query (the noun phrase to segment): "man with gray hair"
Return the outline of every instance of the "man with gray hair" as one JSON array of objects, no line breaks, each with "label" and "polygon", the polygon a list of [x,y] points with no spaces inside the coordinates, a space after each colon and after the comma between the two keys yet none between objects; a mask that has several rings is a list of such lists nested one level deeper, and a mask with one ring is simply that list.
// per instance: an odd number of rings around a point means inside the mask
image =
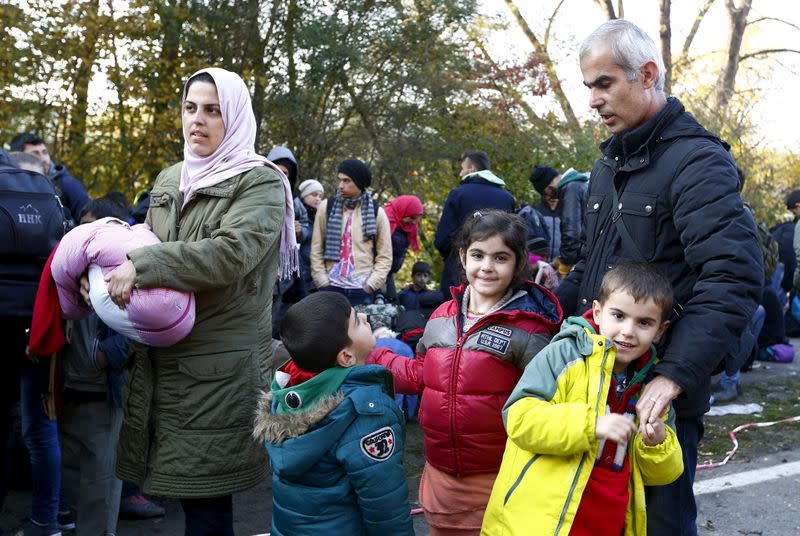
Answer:
[{"label": "man with gray hair", "polygon": [[[566,314],[583,313],[597,297],[602,276],[614,265],[627,260],[647,262],[661,269],[673,285],[676,305],[669,330],[660,347],[661,360],[652,372],[655,376],[642,393],[636,407],[641,430],[664,414],[672,401],[676,415],[676,431],[684,453],[684,475],[672,485],[647,489],[648,535],[696,536],[696,507],[692,491],[699,441],[703,434],[703,414],[709,409],[710,375],[728,353],[737,351],[741,334],[757,307],[763,278],[763,265],[752,217],[743,208],[736,167],[727,144],[701,126],[678,99],[664,95],[664,63],[653,40],[637,26],[624,20],[612,20],[600,26],[581,45],[579,57],[584,84],[590,91],[590,104],[613,135],[599,146],[602,152],[592,171],[586,208],[585,239],[578,262],[556,291]],[[637,343],[635,328],[611,341],[618,348]],[[617,386],[626,384],[631,378],[615,378]]]}]

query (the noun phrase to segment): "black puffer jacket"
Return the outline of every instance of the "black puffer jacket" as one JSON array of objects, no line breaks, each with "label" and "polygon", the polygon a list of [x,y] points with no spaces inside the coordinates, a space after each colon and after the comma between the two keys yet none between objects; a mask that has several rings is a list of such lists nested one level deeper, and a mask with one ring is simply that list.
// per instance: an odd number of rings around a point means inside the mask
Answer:
[{"label": "black puffer jacket", "polygon": [[[602,277],[611,266],[626,260],[644,260],[659,267],[673,284],[676,302],[683,309],[673,322],[664,343],[663,359],[654,371],[675,381],[685,392],[673,404],[679,417],[701,416],[708,408],[710,375],[715,366],[730,352],[737,348],[742,331],[757,308],[763,277],[763,263],[753,220],[745,209],[739,193],[737,172],[727,144],[698,124],[677,99],[669,98],[665,107],[655,116],[632,131],[611,137],[600,146],[603,154],[592,170],[586,214],[586,240],[580,260],[556,292],[567,315],[584,312],[597,295]],[[639,251],[622,242],[613,218],[621,218]],[[614,187],[618,191],[618,202],[614,202]]]}]

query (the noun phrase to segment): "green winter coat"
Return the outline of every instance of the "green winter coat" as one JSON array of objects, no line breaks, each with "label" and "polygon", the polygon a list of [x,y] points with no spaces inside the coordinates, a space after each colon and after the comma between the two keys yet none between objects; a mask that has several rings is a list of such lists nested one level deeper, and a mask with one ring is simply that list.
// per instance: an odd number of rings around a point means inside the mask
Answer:
[{"label": "green winter coat", "polygon": [[277,272],[281,230],[285,213],[285,193],[278,174],[264,165],[208,188],[199,190],[184,208],[179,188],[181,163],[164,170],[156,180],[146,221],[163,243],[134,250],[128,254],[136,269],[136,288],[167,287],[196,293],[196,322],[190,335],[170,348],[157,348],[133,344],[123,400],[124,420],[118,447],[117,476],[139,484],[146,493],[168,497],[193,498],[220,496],[252,487],[262,479],[268,466],[264,450],[250,435],[260,391],[269,390],[271,366],[271,300]]}]

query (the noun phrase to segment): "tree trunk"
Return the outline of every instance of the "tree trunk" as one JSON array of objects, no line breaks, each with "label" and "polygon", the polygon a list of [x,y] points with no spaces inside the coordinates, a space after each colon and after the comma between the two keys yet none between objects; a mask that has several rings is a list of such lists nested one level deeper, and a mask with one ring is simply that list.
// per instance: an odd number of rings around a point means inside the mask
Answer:
[{"label": "tree trunk", "polygon": [[747,25],[747,19],[753,0],[742,0],[741,6],[737,7],[734,0],[726,0],[725,4],[729,16],[730,24],[727,52],[723,69],[720,76],[715,101],[717,110],[725,110],[733,94],[736,76],[738,68],[743,35]]},{"label": "tree trunk", "polygon": [[555,97],[566,119],[567,124],[573,132],[577,132],[580,127],[574,112],[562,88],[553,62],[544,46],[540,42],[522,16],[513,0],[505,0],[508,7],[514,16],[518,24],[532,45],[536,54],[542,61]]},{"label": "tree trunk", "polygon": [[[612,20],[618,18],[614,8],[612,0],[595,0],[599,7],[601,7],[605,12],[606,16],[608,20]],[[622,1],[620,0],[620,5]]]},{"label": "tree trunk", "polygon": [[671,0],[661,0],[660,5],[660,25],[659,32],[661,43],[662,55],[665,67],[664,78],[665,76],[664,87],[665,94],[671,94],[672,74],[671,35],[671,21],[670,17],[671,5]]},{"label": "tree trunk", "polygon": [[72,89],[74,96],[74,103],[70,111],[67,138],[67,144],[71,158],[79,157],[82,152],[86,136],[86,119],[88,111],[88,87],[92,77],[92,69],[96,60],[101,36],[101,25],[98,19],[99,0],[93,0],[85,5],[85,10],[80,17],[85,24],[83,45],[80,49],[81,55],[77,58],[75,71],[72,82]]}]

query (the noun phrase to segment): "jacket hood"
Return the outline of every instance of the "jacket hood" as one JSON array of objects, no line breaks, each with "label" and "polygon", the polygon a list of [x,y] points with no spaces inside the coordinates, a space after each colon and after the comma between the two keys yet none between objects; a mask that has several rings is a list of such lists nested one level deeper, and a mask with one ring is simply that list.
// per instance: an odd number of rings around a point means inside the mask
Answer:
[{"label": "jacket hood", "polygon": [[586,174],[578,172],[573,168],[569,168],[562,176],[557,185],[557,189],[560,189],[572,182],[588,182],[589,178]]},{"label": "jacket hood", "polygon": [[465,175],[462,179],[462,183],[468,183],[475,182],[474,179],[482,179],[487,182],[498,186],[505,187],[506,185],[505,181],[498,177],[490,170],[483,170],[475,172]]},{"label": "jacket hood", "polygon": [[294,190],[299,173],[299,166],[296,158],[292,151],[288,148],[283,146],[276,146],[272,148],[266,158],[274,163],[280,160],[285,160],[289,162],[290,173],[288,179]]},{"label": "jacket hood", "polygon": [[[509,318],[513,318],[519,315],[535,318],[545,323],[551,334],[556,333],[563,319],[563,311],[559,302],[555,295],[544,287],[528,280],[517,288],[513,299],[502,309],[487,316],[495,319],[497,314]],[[457,287],[451,287],[451,294],[454,301],[449,305],[459,308],[467,284],[463,284]]]},{"label": "jacket hood", "polygon": [[[348,373],[337,390],[321,397],[306,410],[288,413],[278,413],[278,402],[273,392],[263,393],[257,408],[253,436],[260,442],[264,442],[275,467],[280,467],[283,474],[301,474],[313,467],[339,440],[354,418],[352,394],[359,387],[378,385],[387,395],[394,396],[391,380],[386,369],[377,365],[366,365],[349,368]],[[296,387],[313,388],[320,374]],[[284,392],[291,389],[280,389]]]}]

